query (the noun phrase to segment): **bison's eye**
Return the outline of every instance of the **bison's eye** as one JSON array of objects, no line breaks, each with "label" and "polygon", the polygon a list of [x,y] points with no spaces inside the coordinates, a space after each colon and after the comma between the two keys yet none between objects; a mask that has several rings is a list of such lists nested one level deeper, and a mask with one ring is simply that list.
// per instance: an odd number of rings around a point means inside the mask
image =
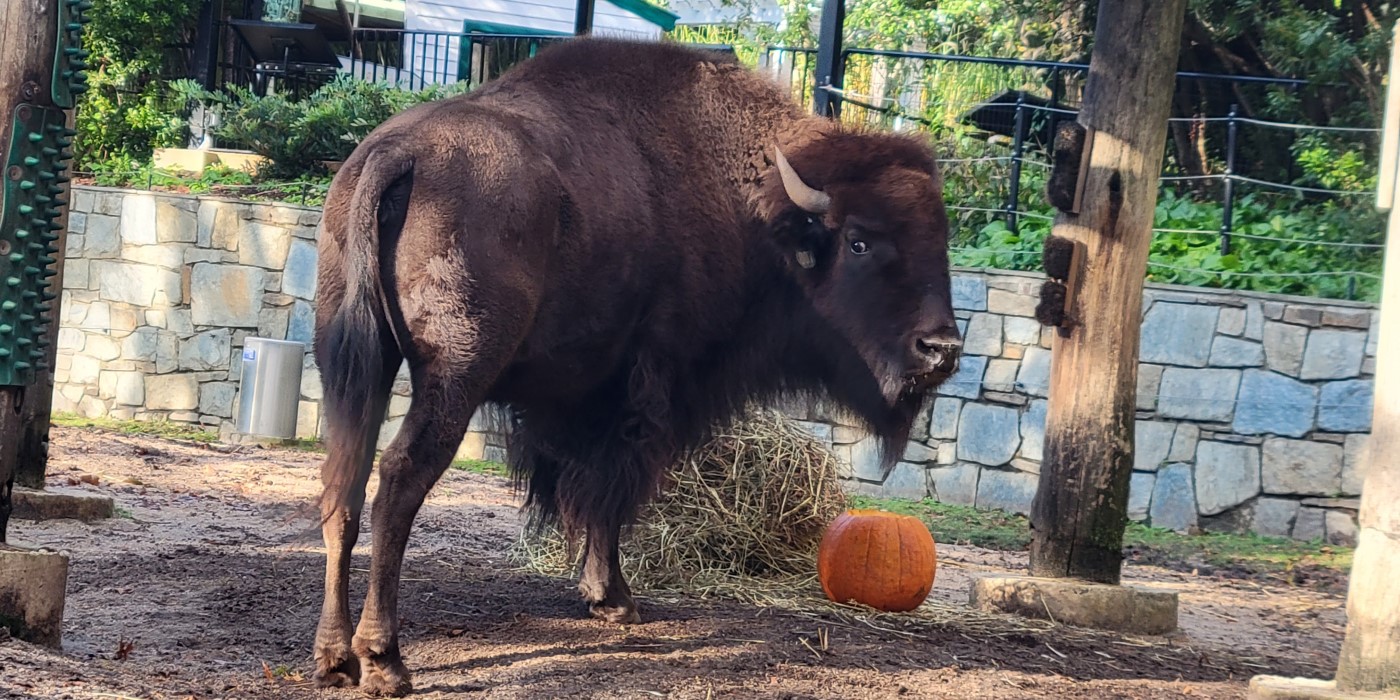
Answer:
[{"label": "bison's eye", "polygon": [[869,252],[869,246],[864,240],[853,240],[850,244],[850,248],[853,253],[857,255],[863,255]]}]

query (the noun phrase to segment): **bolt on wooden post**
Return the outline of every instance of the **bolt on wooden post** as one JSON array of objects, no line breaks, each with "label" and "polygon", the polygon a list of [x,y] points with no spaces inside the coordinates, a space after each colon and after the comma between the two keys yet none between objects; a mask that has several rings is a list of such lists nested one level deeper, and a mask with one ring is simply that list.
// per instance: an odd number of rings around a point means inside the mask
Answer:
[{"label": "bolt on wooden post", "polygon": [[1052,234],[1072,242],[1077,250],[1061,328],[1054,341],[1045,441],[1045,457],[1032,510],[1031,575],[1052,578],[1067,577],[1117,585],[1121,574],[1122,546],[1133,457],[1135,405],[1142,295],[1186,0],[1104,0],[1099,6],[1094,47],[1079,124],[1091,135],[1083,163],[1081,203],[1078,213],[1059,213]]}]

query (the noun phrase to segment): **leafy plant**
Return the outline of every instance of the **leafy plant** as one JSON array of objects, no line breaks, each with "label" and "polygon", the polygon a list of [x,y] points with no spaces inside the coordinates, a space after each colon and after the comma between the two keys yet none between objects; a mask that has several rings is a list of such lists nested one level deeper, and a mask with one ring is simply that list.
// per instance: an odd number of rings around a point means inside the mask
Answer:
[{"label": "leafy plant", "polygon": [[371,131],[396,113],[414,105],[458,94],[468,89],[466,83],[431,87],[418,91],[401,90],[382,83],[366,82],[342,73],[302,100],[295,101],[276,93],[260,96],[242,86],[230,86],[226,92],[210,92],[191,81],[176,81],[171,87],[185,100],[198,102],[218,116],[218,123],[211,130],[222,145],[238,145],[265,157],[270,163],[257,173],[259,178],[295,178],[326,171],[322,161],[343,161]]}]

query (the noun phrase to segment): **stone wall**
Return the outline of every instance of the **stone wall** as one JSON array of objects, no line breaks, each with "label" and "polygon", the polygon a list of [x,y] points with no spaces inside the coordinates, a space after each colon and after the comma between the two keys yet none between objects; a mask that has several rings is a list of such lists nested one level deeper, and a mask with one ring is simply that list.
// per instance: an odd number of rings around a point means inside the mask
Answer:
[{"label": "stone wall", "polygon": [[[1149,284],[1145,294],[1130,516],[1158,527],[1236,531],[1347,543],[1354,538],[1361,455],[1369,431],[1376,315],[1369,305]],[[95,416],[183,421],[211,426],[232,439],[241,346],[247,336],[296,339],[308,345],[297,433],[309,437],[321,434],[319,376],[310,355],[319,209],[76,186],[72,208],[55,392],[55,408]],[[793,408],[792,413],[842,457],[851,491],[1028,512],[1042,455],[1050,361],[1050,333],[1032,318],[1040,277],[1023,273],[960,271],[954,277],[954,299],[966,343],[962,368],[928,404],[901,463],[886,478],[879,472],[875,443],[838,414],[816,407]],[[502,436],[479,420],[458,453],[464,457],[502,459]],[[380,446],[393,437],[409,405],[407,377],[400,374]]]}]

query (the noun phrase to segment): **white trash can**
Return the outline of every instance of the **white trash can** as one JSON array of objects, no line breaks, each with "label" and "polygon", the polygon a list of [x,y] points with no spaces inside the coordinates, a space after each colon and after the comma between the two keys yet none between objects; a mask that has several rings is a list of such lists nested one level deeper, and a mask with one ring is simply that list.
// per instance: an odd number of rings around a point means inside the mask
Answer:
[{"label": "white trash can", "polygon": [[287,439],[295,438],[305,346],[302,342],[250,337],[245,339],[243,350],[240,383],[240,399],[237,429],[242,434]]}]

